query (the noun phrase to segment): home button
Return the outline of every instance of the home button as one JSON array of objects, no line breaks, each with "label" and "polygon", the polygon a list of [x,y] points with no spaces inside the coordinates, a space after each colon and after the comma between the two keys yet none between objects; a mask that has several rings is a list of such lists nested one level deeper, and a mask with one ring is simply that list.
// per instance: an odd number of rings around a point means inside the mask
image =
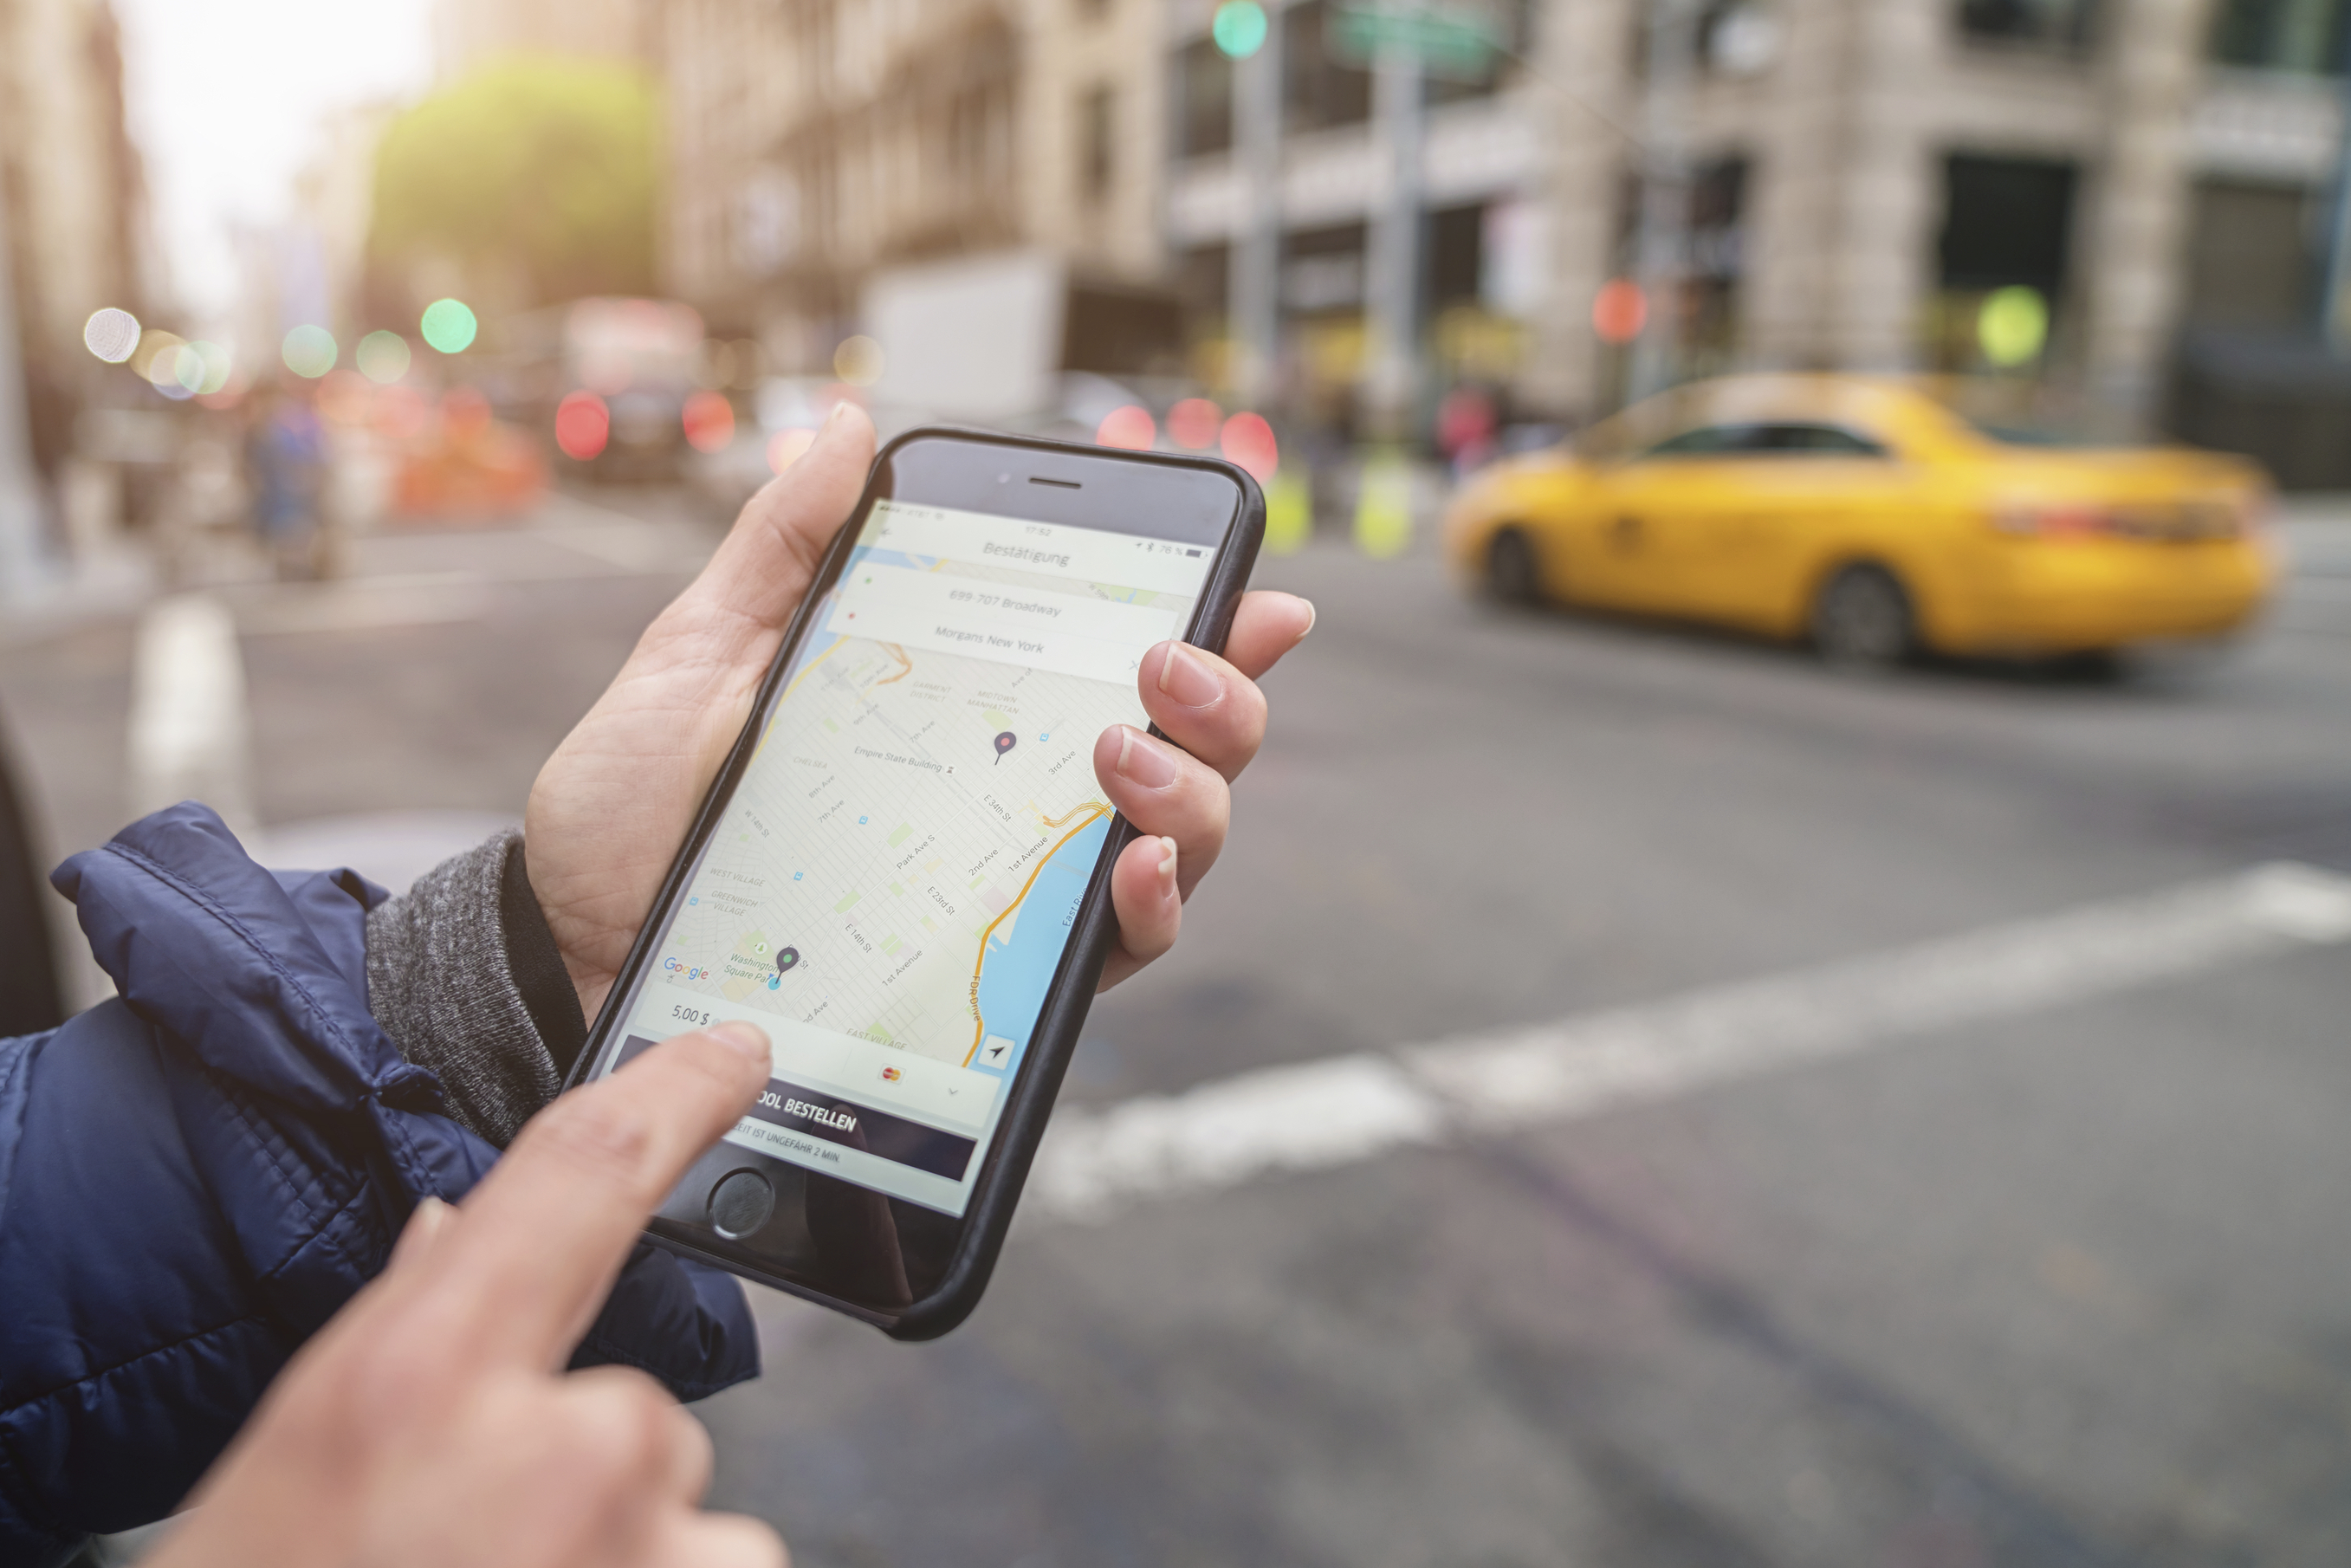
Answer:
[{"label": "home button", "polygon": [[707,1206],[710,1222],[720,1236],[729,1239],[741,1239],[767,1223],[774,1208],[774,1195],[768,1178],[757,1170],[738,1169],[723,1177],[712,1189]]}]

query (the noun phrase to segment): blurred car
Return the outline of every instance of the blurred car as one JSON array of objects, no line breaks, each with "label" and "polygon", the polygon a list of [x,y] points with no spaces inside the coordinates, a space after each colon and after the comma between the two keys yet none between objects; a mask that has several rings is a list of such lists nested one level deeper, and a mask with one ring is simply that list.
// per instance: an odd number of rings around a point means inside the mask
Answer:
[{"label": "blurred car", "polygon": [[[592,297],[507,318],[498,324],[496,345],[473,356],[474,368],[500,419],[553,435],[561,472],[601,483],[661,483],[679,478],[689,452],[688,406],[698,388],[705,341],[704,319],[689,305],[657,298]],[[585,403],[584,413],[566,417],[567,407]]]},{"label": "blurred car", "polygon": [[492,417],[489,402],[479,393],[461,387],[446,396],[435,414],[421,417],[417,429],[403,443],[391,480],[391,520],[395,523],[495,522],[524,515],[542,500],[548,483],[547,465],[536,444],[522,432]]},{"label": "blurred car", "polygon": [[2065,449],[1975,425],[1905,382],[1825,375],[1765,375],[1699,382],[1635,405],[1562,447],[1492,465],[1463,487],[1447,512],[1445,541],[1454,565],[1502,600],[1559,601],[1711,622],[1783,638],[1808,637],[1833,661],[1885,663],[1918,652],[2044,655],[2101,651],[2147,640],[2219,637],[2243,626],[2266,602],[2277,569],[2259,525],[2270,491],[2260,469],[2240,459],[2179,447]]}]

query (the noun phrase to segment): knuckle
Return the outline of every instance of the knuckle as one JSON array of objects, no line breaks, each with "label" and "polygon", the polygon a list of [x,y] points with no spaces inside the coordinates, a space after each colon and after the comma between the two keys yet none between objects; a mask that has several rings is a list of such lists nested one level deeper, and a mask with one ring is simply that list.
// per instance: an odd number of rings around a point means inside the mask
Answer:
[{"label": "knuckle", "polygon": [[675,1443],[674,1424],[678,1407],[650,1377],[629,1369],[601,1368],[571,1378],[575,1407],[569,1427],[583,1467],[607,1478],[635,1477],[662,1471]]}]

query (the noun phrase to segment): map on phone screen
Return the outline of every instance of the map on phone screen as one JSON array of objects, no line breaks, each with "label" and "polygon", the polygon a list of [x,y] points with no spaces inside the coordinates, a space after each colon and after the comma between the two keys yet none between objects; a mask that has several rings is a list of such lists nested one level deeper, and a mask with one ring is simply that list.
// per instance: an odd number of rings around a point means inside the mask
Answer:
[{"label": "map on phone screen", "polygon": [[1019,1065],[1114,815],[1092,766],[1095,739],[1112,725],[1147,725],[1135,684],[1143,653],[1187,626],[1213,552],[1165,539],[880,500],[799,653],[747,768],[691,878],[629,1015],[630,1050],[730,1017],[758,1021],[775,1042],[776,1082],[730,1137],[746,1146],[945,1210],[960,1213],[1008,1080]]}]

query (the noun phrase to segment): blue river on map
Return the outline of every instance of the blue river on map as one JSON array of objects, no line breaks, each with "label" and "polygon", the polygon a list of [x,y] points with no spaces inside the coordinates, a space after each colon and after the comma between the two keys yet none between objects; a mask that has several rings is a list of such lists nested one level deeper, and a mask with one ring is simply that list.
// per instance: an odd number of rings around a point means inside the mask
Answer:
[{"label": "blue river on map", "polygon": [[983,1056],[974,1058],[973,1067],[1009,1073],[1024,1054],[1072,927],[1075,915],[1107,836],[1112,818],[1104,815],[1060,845],[1042,864],[1007,938],[989,937],[982,967],[978,1000],[986,1034],[1009,1037],[1016,1044],[1004,1063],[987,1064]]}]

